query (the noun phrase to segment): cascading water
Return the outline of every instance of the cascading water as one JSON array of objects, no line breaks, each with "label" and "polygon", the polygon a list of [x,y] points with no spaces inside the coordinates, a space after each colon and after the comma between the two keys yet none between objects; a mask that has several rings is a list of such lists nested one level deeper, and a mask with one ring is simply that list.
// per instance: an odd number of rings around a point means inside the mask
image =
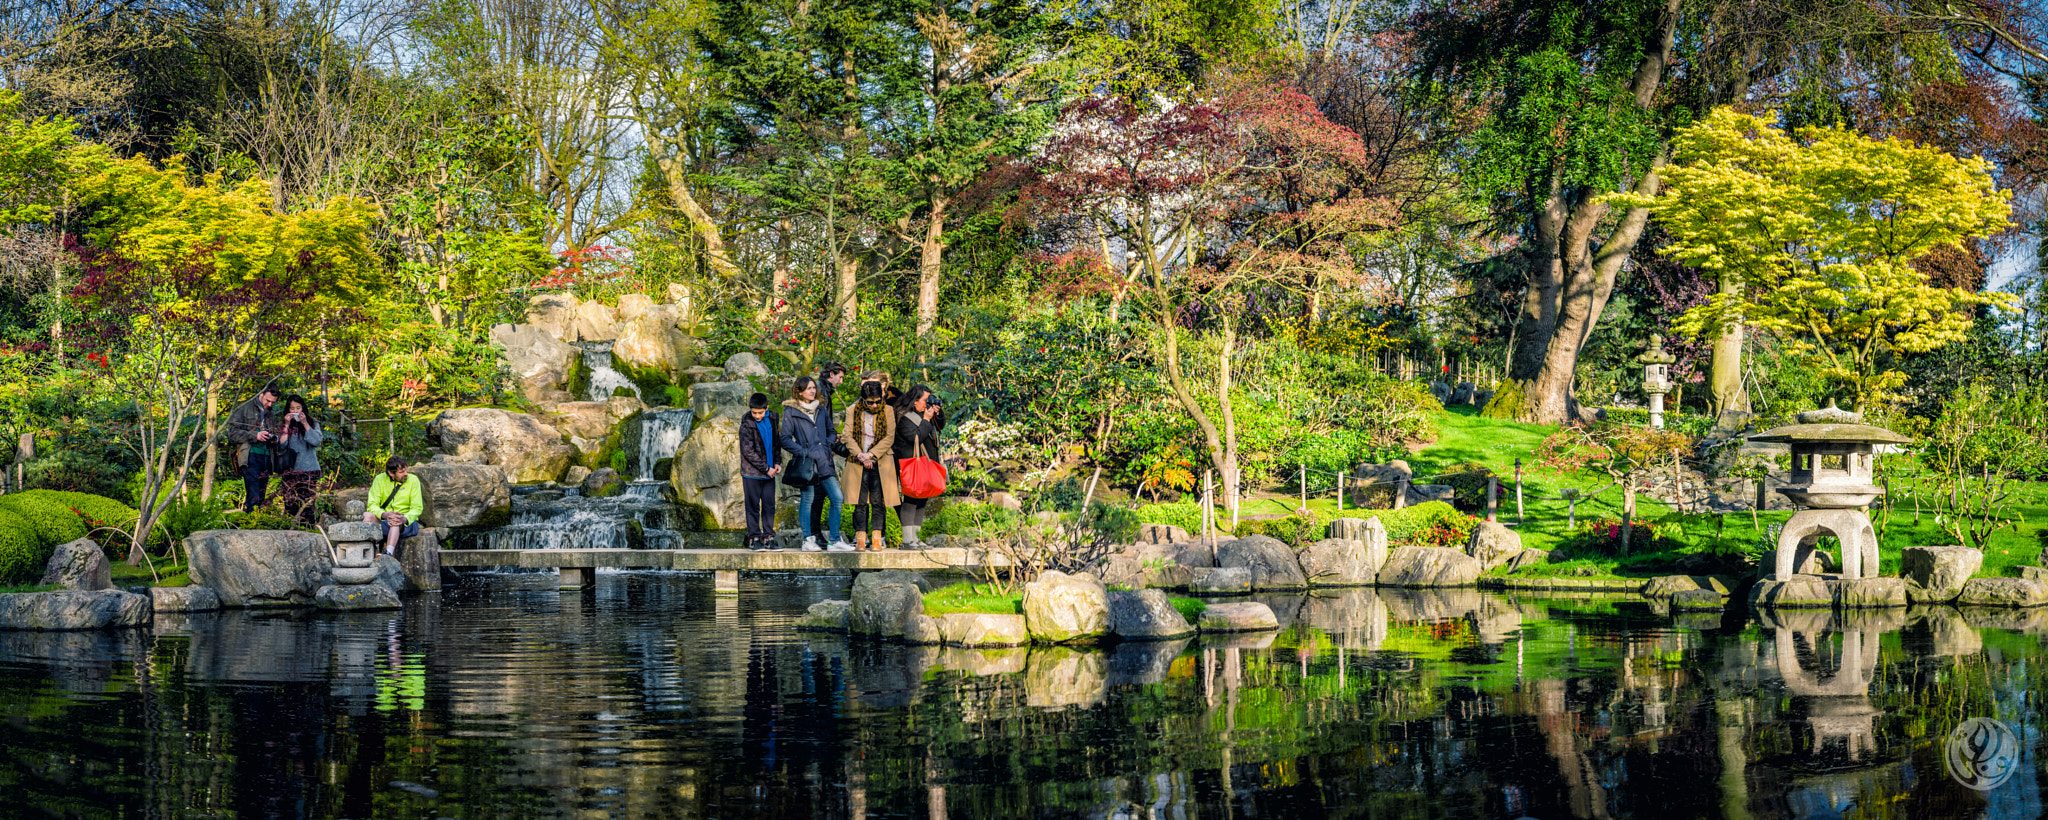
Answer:
[{"label": "cascading water", "polygon": [[577,488],[561,490],[532,485],[514,488],[512,523],[477,534],[478,547],[485,549],[672,549],[682,547],[681,510],[661,497],[661,482],[632,482],[623,494],[606,498],[584,498]]},{"label": "cascading water", "polygon": [[638,482],[658,481],[653,471],[658,460],[673,457],[693,425],[693,414],[690,409],[660,408],[647,410],[641,414],[641,431],[636,478]]},{"label": "cascading water", "polygon": [[635,397],[640,397],[639,387],[613,367],[612,351],[615,343],[611,341],[587,341],[575,343],[582,351],[583,362],[590,374],[587,400],[605,401],[614,395],[616,388],[628,388]]}]

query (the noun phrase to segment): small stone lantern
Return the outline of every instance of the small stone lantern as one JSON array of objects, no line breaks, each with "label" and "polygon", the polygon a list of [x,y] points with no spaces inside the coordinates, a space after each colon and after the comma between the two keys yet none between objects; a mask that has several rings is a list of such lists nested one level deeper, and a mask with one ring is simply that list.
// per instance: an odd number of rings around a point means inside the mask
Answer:
[{"label": "small stone lantern", "polygon": [[1674,356],[1664,351],[1662,337],[1652,335],[1649,350],[1636,359],[1645,366],[1643,388],[1649,397],[1649,407],[1650,427],[1661,430],[1664,426],[1664,396],[1674,388],[1668,377],[1668,366],[1676,361]]},{"label": "small stone lantern", "polygon": [[1911,440],[1883,428],[1862,424],[1862,415],[1832,407],[1798,414],[1796,424],[1775,428],[1750,438],[1757,442],[1781,442],[1790,445],[1792,466],[1786,485],[1776,490],[1801,507],[1785,524],[1776,545],[1774,580],[1787,581],[1812,554],[1816,540],[1823,534],[1836,536],[1842,546],[1842,579],[1877,576],[1878,548],[1876,537],[1866,507],[1884,493],[1873,481],[1876,444],[1905,444]]}]

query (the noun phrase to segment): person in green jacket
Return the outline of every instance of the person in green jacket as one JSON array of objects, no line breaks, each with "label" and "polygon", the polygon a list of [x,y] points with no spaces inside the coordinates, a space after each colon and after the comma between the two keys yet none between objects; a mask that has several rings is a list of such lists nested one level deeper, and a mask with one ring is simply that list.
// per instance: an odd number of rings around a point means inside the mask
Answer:
[{"label": "person in green jacket", "polygon": [[416,536],[420,529],[418,521],[424,510],[421,480],[417,476],[408,475],[407,464],[400,458],[395,456],[386,461],[385,472],[374,479],[369,490],[364,522],[381,524],[383,529],[384,553],[395,555],[399,539]]}]

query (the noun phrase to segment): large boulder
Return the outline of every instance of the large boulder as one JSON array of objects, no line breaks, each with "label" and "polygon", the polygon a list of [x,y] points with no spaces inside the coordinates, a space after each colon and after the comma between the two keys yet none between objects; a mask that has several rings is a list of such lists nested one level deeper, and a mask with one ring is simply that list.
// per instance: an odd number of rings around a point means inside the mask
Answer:
[{"label": "large boulder", "polygon": [[1279,623],[1272,609],[1266,604],[1258,602],[1211,603],[1200,617],[1199,630],[1204,633],[1278,630]]},{"label": "large boulder", "polygon": [[182,587],[151,587],[149,592],[154,613],[183,613],[216,611],[221,608],[218,596],[210,589],[203,586],[190,585]]},{"label": "large boulder", "polygon": [[1406,502],[1406,506],[1415,506],[1432,501],[1441,501],[1447,504],[1453,503],[1456,495],[1455,487],[1448,485],[1426,484],[1414,484],[1409,486]]},{"label": "large boulder", "polygon": [[153,610],[150,596],[109,589],[92,591],[59,591],[0,594],[0,630],[68,631],[141,626],[151,623]]},{"label": "large boulder", "polygon": [[1190,576],[1187,588],[1192,595],[1236,595],[1247,594],[1252,591],[1252,571],[1242,567],[1195,567],[1190,569]]},{"label": "large boulder", "polygon": [[726,381],[743,381],[753,377],[766,377],[772,374],[759,356],[751,352],[740,352],[732,355],[724,363],[723,374]]},{"label": "large boulder", "polygon": [[1829,586],[1835,609],[1857,609],[1903,607],[1908,604],[1908,593],[1906,584],[1902,579],[1894,577],[1871,577],[1854,579],[1839,579],[1830,581]]},{"label": "large boulder", "polygon": [[1359,509],[1387,509],[1399,506],[1396,501],[1402,488],[1413,480],[1413,469],[1403,460],[1396,460],[1382,464],[1361,464],[1354,466],[1348,479],[1350,502]]},{"label": "large boulder", "polygon": [[566,391],[579,351],[545,329],[531,325],[497,324],[489,332],[490,341],[504,349],[507,368],[519,382],[521,391],[529,401],[541,404],[559,401],[568,396]]},{"label": "large boulder", "polygon": [[1834,604],[1834,593],[1825,579],[1814,575],[1796,574],[1783,581],[1768,579],[1759,580],[1751,589],[1750,601],[1753,606],[1769,609],[1833,608]]},{"label": "large boulder", "polygon": [[[369,569],[374,570],[374,575],[369,585],[382,586],[395,595],[403,590],[406,584],[405,574],[402,566],[394,556],[380,553],[374,556],[373,563]],[[350,585],[352,579],[345,575],[352,571],[348,568],[338,567],[334,570],[335,585],[344,586]]]},{"label": "large boulder", "polygon": [[615,470],[609,467],[602,467],[593,471],[579,483],[579,490],[584,498],[606,498],[620,495],[625,492],[628,481]]},{"label": "large boulder", "polygon": [[1328,538],[1310,544],[1299,553],[1299,562],[1309,584],[1316,586],[1355,586],[1370,585],[1376,582],[1378,568],[1371,563],[1365,544],[1361,541],[1336,538]]},{"label": "large boulder", "polygon": [[595,462],[613,428],[606,401],[572,401],[556,404],[545,417],[548,425],[563,434],[576,451],[579,465],[594,468],[600,465]]},{"label": "large boulder", "polygon": [[1387,586],[1410,587],[1454,587],[1474,585],[1484,568],[1479,561],[1457,549],[1445,547],[1421,547],[1407,546],[1394,551],[1380,571],[1377,583]]},{"label": "large boulder", "polygon": [[1171,544],[1193,540],[1186,530],[1178,526],[1162,524],[1141,524],[1138,530],[1137,542],[1141,544]]},{"label": "large boulder", "polygon": [[1975,578],[1966,582],[1955,602],[1958,606],[1976,606],[2021,608],[2048,605],[2048,586],[2036,581],[2019,578]]},{"label": "large boulder", "polygon": [[574,328],[579,302],[572,294],[539,294],[530,299],[526,314],[527,324],[563,342],[575,341]]},{"label": "large boulder", "polygon": [[901,571],[864,572],[856,578],[852,591],[848,619],[848,630],[854,634],[913,643],[938,643],[942,638],[937,622],[923,612],[922,595],[929,585],[912,573]]},{"label": "large boulder", "polygon": [[1171,604],[1166,594],[1154,588],[1134,591],[1112,591],[1108,593],[1108,607],[1111,629],[1118,637],[1128,640],[1166,640],[1194,634],[1195,630]]},{"label": "large boulder", "polygon": [[1640,592],[1645,597],[1656,599],[1669,599],[1677,594],[1703,588],[1689,575],[1669,575],[1654,578],[1644,586]]},{"label": "large boulder", "polygon": [[435,530],[422,530],[419,535],[405,539],[400,543],[398,559],[404,578],[404,584],[401,591],[410,592],[440,591],[442,569],[440,553],[440,539]]},{"label": "large boulder", "polygon": [[801,631],[813,631],[844,632],[848,631],[851,605],[850,601],[828,600],[812,604],[798,621],[795,628]]},{"label": "large boulder", "polygon": [[1671,596],[1670,605],[1673,612],[1721,612],[1725,607],[1725,597],[1716,590],[1696,588],[1680,591]]},{"label": "large boulder", "polygon": [[213,589],[223,606],[232,608],[253,607],[299,606],[310,604],[320,588],[328,585],[333,563],[325,538],[316,533],[288,531],[238,530],[210,530],[193,533],[185,539],[190,558],[192,582]]},{"label": "large boulder", "polygon": [[1982,567],[1983,555],[1980,550],[1962,546],[1916,546],[1904,548],[1901,557],[1901,575],[1906,583],[1907,595],[1912,603],[1948,603],[1960,595],[1964,586]]},{"label": "large boulder", "polygon": [[569,465],[573,453],[558,431],[526,414],[491,408],[464,408],[441,412],[427,427],[428,438],[442,453],[458,461],[472,461],[501,467],[511,482],[522,483],[558,480]]},{"label": "large boulder", "polygon": [[668,374],[692,364],[690,353],[678,346],[678,334],[668,309],[654,307],[629,315],[626,298],[622,297],[619,323],[612,353],[615,362],[628,365],[637,370]]},{"label": "large boulder", "polygon": [[594,300],[579,304],[575,310],[573,329],[576,341],[609,341],[617,338],[618,313],[615,309]]},{"label": "large boulder", "polygon": [[1528,567],[1548,563],[1552,554],[1548,551],[1530,548],[1526,548],[1509,559],[1505,565],[1509,573],[1516,573]]},{"label": "large boulder", "polygon": [[1523,549],[1519,535],[1501,523],[1481,520],[1474,528],[1466,547],[1466,553],[1480,562],[1483,568],[1489,569],[1509,561]]},{"label": "large boulder", "polygon": [[56,547],[46,565],[46,570],[40,581],[41,585],[57,585],[69,590],[92,591],[112,588],[111,568],[101,547],[91,539],[82,538]]},{"label": "large boulder", "polygon": [[[734,381],[708,382],[692,385],[690,389],[690,406],[693,418],[699,422],[720,418],[739,419],[748,412],[748,401],[754,389],[749,381]],[[779,415],[783,410],[778,402],[772,402]]]},{"label": "large boulder", "polygon": [[1026,584],[1022,602],[1027,627],[1032,639],[1050,643],[1062,643],[1096,639],[1107,633],[1110,625],[1106,589],[1100,580],[1085,574],[1070,575],[1053,570],[1041,573],[1036,580]]},{"label": "large boulder", "polygon": [[316,591],[314,602],[318,608],[326,610],[381,610],[398,609],[402,606],[396,594],[386,585],[379,583],[349,585],[327,585]]},{"label": "large boulder", "polygon": [[1257,535],[1221,543],[1217,548],[1216,559],[1218,567],[1242,567],[1251,571],[1253,589],[1301,589],[1307,587],[1307,579],[1293,551],[1280,541],[1268,536]]},{"label": "large boulder", "polygon": [[669,482],[679,503],[701,507],[705,514],[705,523],[708,528],[732,530],[744,529],[746,525],[744,487],[740,474],[741,465],[737,442],[742,421],[736,416],[720,416],[703,421],[696,426],[677,449],[671,462]]},{"label": "large boulder", "polygon": [[509,523],[511,516],[511,498],[510,483],[505,470],[496,465],[459,462],[431,462],[413,466],[409,472],[420,477],[425,508],[419,522],[424,527],[493,527]]},{"label": "large boulder", "polygon": [[1030,643],[1025,616],[1016,614],[972,613],[951,613],[936,617],[939,630],[946,644],[965,647],[1002,647],[1021,646]]}]

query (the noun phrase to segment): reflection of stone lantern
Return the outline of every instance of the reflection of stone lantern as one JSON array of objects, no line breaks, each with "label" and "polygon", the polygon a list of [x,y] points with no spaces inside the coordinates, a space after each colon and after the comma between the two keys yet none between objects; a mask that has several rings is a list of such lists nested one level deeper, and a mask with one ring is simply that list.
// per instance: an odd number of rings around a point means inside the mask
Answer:
[{"label": "reflection of stone lantern", "polygon": [[1802,507],[1783,527],[1776,546],[1774,580],[1787,581],[1814,551],[1814,544],[1822,534],[1834,535],[1841,543],[1841,578],[1850,579],[1877,575],[1878,559],[1877,540],[1866,510],[1868,505],[1883,494],[1883,489],[1873,483],[1875,445],[1905,443],[1911,440],[1878,426],[1863,425],[1861,415],[1832,407],[1798,414],[1797,424],[1774,428],[1749,439],[1755,442],[1781,442],[1790,445],[1792,465],[1787,484],[1777,490]]},{"label": "reflection of stone lantern", "polygon": [[1675,361],[1675,357],[1664,351],[1662,336],[1652,336],[1650,349],[1636,360],[1644,365],[1643,389],[1649,396],[1650,426],[1654,429],[1663,429],[1664,395],[1673,389],[1668,374],[1668,366]]}]

